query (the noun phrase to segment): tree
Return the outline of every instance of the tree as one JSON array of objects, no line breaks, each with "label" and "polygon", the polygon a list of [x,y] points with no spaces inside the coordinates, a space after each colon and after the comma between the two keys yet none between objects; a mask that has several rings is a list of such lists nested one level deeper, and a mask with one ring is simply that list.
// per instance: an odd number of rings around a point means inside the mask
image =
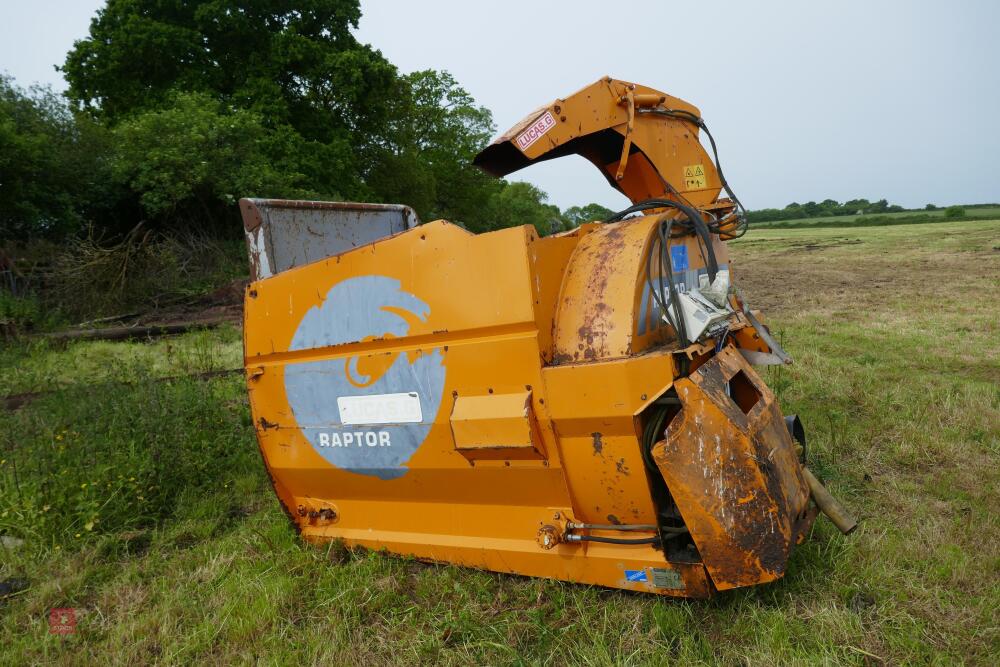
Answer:
[{"label": "tree", "polygon": [[886,213],[889,206],[887,200],[883,198],[871,204],[866,211],[866,213]]},{"label": "tree", "polygon": [[543,236],[562,229],[564,223],[558,207],[546,203],[547,195],[535,186],[525,182],[502,182],[504,187],[492,196],[486,208],[488,214],[486,222],[480,225],[469,225],[470,230],[479,232],[529,224],[533,225],[539,234]]},{"label": "tree", "polygon": [[593,203],[582,206],[573,206],[568,208],[563,212],[563,216],[569,228],[578,226],[583,223],[587,222],[604,220],[610,217],[614,212],[599,204]]},{"label": "tree", "polygon": [[[487,143],[493,131],[492,117],[446,72],[424,71],[403,76],[377,51],[356,41],[352,33],[361,14],[357,0],[138,0],[110,0],[92,21],[88,37],[75,43],[62,68],[70,85],[68,94],[77,108],[116,130],[118,138],[143,137],[134,144],[152,152],[146,165],[140,151],[124,145],[118,170],[139,198],[146,213],[161,219],[168,214],[235,216],[231,198],[266,191],[284,198],[306,190],[326,197],[410,204],[425,219],[444,217],[476,227],[489,226],[485,207],[504,185],[471,167],[472,156]],[[158,132],[164,145],[153,142]],[[281,169],[293,170],[279,179]],[[222,159],[228,152],[236,161]]]},{"label": "tree", "polygon": [[77,119],[59,96],[46,88],[20,89],[9,78],[0,76],[0,238],[24,238],[30,236],[57,236],[73,232],[80,228],[88,211],[100,205],[111,187],[108,167],[109,138],[102,128],[86,119]]},{"label": "tree", "polygon": [[362,177],[372,152],[385,141],[390,101],[398,91],[397,69],[370,46],[359,44],[349,30],[356,26],[361,13],[357,0],[249,0],[237,3],[230,0],[110,0],[91,22],[89,37],[75,43],[62,69],[69,84],[68,96],[76,105],[112,125],[138,114],[168,106],[175,91],[203,93],[230,107],[254,111],[268,127],[292,126],[306,141],[322,143],[336,159],[318,174],[324,186],[335,184],[344,196],[360,197],[369,194]]},{"label": "tree", "polygon": [[410,204],[426,220],[444,218],[473,227],[486,226],[485,203],[503,188],[503,183],[471,166],[472,157],[488,143],[494,131],[491,112],[476,105],[471,95],[461,87],[449,73],[425,70],[401,77],[398,95],[394,100],[386,145],[371,157],[373,165],[365,178],[371,188],[385,201]]},{"label": "tree", "polygon": [[233,207],[241,196],[307,196],[313,193],[300,186],[305,178],[297,161],[309,153],[306,144],[297,133],[287,127],[273,129],[265,127],[259,115],[251,111],[228,108],[204,93],[177,93],[165,108],[143,112],[119,125],[114,131],[116,142],[114,169],[115,177],[134,191],[147,215],[154,219],[170,216],[197,222],[203,227],[225,216],[219,207]]},{"label": "tree", "polygon": [[802,205],[802,211],[806,217],[812,217],[818,215],[821,211],[820,205],[813,201],[809,201]]},{"label": "tree", "polygon": [[851,214],[860,213],[865,213],[870,206],[870,202],[866,198],[850,200],[844,204],[844,207],[849,210]]}]

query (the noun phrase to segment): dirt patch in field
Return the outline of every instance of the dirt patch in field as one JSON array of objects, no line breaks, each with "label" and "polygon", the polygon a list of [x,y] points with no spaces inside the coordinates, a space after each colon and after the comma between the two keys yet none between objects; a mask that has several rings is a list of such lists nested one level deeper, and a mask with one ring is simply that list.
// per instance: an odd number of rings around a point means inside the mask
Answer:
[{"label": "dirt patch in field", "polygon": [[947,298],[950,293],[956,298],[976,297],[975,283],[1000,275],[1000,263],[995,253],[988,250],[936,252],[906,248],[897,253],[886,249],[879,252],[854,250],[866,246],[863,240],[841,240],[837,243],[792,243],[778,249],[761,244],[735,246],[732,250],[735,282],[752,306],[768,314],[781,315],[802,311],[850,311],[867,312],[910,295],[916,302],[928,297]]}]

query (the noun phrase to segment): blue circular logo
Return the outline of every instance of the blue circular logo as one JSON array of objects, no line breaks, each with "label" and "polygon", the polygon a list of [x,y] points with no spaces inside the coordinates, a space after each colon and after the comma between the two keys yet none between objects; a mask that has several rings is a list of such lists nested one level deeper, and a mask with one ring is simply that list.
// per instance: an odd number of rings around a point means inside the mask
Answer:
[{"label": "blue circular logo", "polygon": [[[440,349],[428,352],[376,351],[367,355],[287,364],[285,371],[285,390],[300,431],[318,453],[334,466],[359,474],[391,480],[407,473],[406,463],[425,440],[440,407],[445,381],[445,367]],[[422,300],[402,290],[398,279],[372,275],[350,278],[333,286],[319,305],[310,309],[299,324],[289,350],[308,350],[364,341],[409,336],[411,326],[426,324],[430,309]]]}]

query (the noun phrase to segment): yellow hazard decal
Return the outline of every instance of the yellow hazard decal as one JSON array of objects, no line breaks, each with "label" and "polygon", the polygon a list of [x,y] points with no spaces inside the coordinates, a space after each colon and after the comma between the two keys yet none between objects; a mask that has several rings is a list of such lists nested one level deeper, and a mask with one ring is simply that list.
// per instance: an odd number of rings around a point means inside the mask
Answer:
[{"label": "yellow hazard decal", "polygon": [[707,183],[704,167],[700,164],[685,166],[683,169],[683,177],[686,190],[706,189]]}]

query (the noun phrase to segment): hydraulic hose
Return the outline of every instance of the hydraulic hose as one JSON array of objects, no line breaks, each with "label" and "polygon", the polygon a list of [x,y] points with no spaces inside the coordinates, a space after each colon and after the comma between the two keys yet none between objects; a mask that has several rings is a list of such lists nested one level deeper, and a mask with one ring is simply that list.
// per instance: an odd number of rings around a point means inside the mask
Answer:
[{"label": "hydraulic hose", "polygon": [[653,531],[657,530],[657,526],[653,524],[633,524],[629,525],[623,524],[599,524],[577,523],[567,523],[567,530],[600,530],[623,531]]},{"label": "hydraulic hose", "polygon": [[566,542],[592,542],[612,544],[629,545],[659,544],[660,540],[659,537],[639,538],[618,538],[571,534],[564,537]]}]

